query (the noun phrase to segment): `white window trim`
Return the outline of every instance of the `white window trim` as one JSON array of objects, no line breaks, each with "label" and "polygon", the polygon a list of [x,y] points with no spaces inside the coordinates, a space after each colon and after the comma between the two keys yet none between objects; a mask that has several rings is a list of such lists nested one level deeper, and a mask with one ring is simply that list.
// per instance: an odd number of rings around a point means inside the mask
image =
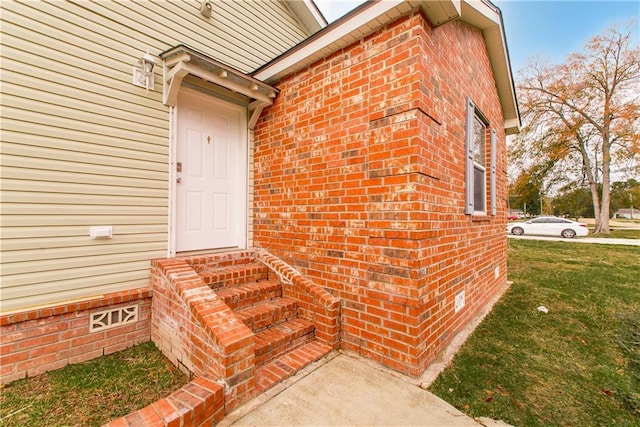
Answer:
[{"label": "white window trim", "polygon": [[[496,197],[496,133],[495,129],[491,128],[489,122],[479,109],[478,110],[471,99],[467,97],[466,108],[465,149],[466,150],[465,167],[465,214],[474,215],[486,215],[489,210],[491,215],[495,216],[497,212]],[[488,148],[485,140],[485,161],[486,159],[486,149],[489,148],[490,152],[490,165],[480,164],[475,161],[474,154],[474,123],[476,116],[480,119],[490,131],[490,143]],[[475,169],[480,169],[485,173],[484,210],[476,210],[474,204],[474,185],[475,187],[474,173]],[[490,176],[489,189],[489,200],[487,200],[487,192],[486,177],[487,169],[489,169]]]},{"label": "white window trim", "polygon": [[494,216],[497,214],[496,183],[497,176],[496,153],[496,130],[492,128],[490,132],[490,203],[491,215]]}]

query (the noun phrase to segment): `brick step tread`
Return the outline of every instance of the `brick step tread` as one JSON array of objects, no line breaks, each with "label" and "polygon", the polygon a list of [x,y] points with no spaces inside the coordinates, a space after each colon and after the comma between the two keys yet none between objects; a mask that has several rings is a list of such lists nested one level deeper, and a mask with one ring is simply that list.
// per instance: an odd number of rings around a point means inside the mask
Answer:
[{"label": "brick step tread", "polygon": [[292,319],[261,331],[255,335],[255,360],[256,366],[260,366],[281,355],[313,340],[315,336],[314,332],[315,328],[312,322],[304,319],[296,318],[298,319]]},{"label": "brick step tread", "polygon": [[281,297],[271,300],[263,301],[251,306],[235,311],[235,314],[254,332],[258,332],[265,328],[286,320],[297,318],[297,303],[295,300]]},{"label": "brick step tread", "polygon": [[327,355],[332,351],[331,347],[316,340],[314,340],[290,352],[275,359],[269,363],[256,369],[255,374],[257,392],[261,393],[266,390],[281,382],[287,378],[294,375],[303,368]]},{"label": "brick step tread", "polygon": [[216,291],[217,295],[233,310],[241,309],[262,301],[274,299],[282,296],[282,286],[279,280],[263,280],[230,287],[226,287]]},{"label": "brick step tread", "polygon": [[205,283],[215,290],[240,284],[268,279],[268,273],[269,269],[263,264],[259,263],[245,263],[208,269],[199,273]]}]

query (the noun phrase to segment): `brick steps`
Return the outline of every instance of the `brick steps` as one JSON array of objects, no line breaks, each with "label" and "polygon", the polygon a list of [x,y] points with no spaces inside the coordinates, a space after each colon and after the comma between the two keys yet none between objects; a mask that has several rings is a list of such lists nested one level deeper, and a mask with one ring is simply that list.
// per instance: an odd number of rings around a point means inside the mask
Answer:
[{"label": "brick steps", "polygon": [[244,308],[256,304],[261,301],[274,299],[282,296],[282,288],[279,280],[262,280],[264,281],[253,282],[245,284],[221,289],[216,292],[231,309],[235,310]]},{"label": "brick steps", "polygon": [[260,263],[248,263],[236,265],[226,266],[208,270],[199,273],[205,283],[215,291],[223,288],[246,283],[264,280],[268,279],[268,268]]},{"label": "brick steps", "polygon": [[255,333],[255,375],[257,391],[261,392],[294,374],[305,366],[319,359],[330,352],[332,348],[315,340],[315,326],[311,321],[298,317],[298,304],[296,300],[283,296],[282,285],[279,279],[269,279],[269,269],[260,263],[248,263],[207,269],[198,273],[204,280],[236,315],[246,325]]},{"label": "brick steps", "polygon": [[243,323],[249,327],[254,333],[277,324],[297,317],[297,302],[291,299],[282,297],[271,300],[264,301],[248,307],[235,311],[236,315],[242,319]]},{"label": "brick steps", "polygon": [[256,348],[255,353],[256,361],[256,365],[261,365],[281,355],[287,351],[294,349],[311,341],[314,339],[314,327],[312,323],[303,319],[294,319],[264,330],[256,335]]},{"label": "brick steps", "polygon": [[260,393],[266,390],[292,376],[305,367],[323,357],[332,351],[331,347],[316,341],[312,341],[256,369],[255,375],[257,392]]}]

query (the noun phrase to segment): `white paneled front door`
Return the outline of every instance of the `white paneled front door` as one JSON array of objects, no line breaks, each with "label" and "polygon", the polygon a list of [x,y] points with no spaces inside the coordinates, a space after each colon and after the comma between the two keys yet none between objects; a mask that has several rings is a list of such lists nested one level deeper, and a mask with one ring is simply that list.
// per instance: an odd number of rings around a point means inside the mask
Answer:
[{"label": "white paneled front door", "polygon": [[177,113],[176,181],[176,252],[244,246],[245,240],[246,184],[246,113],[244,108],[194,91],[182,90],[178,98]]}]

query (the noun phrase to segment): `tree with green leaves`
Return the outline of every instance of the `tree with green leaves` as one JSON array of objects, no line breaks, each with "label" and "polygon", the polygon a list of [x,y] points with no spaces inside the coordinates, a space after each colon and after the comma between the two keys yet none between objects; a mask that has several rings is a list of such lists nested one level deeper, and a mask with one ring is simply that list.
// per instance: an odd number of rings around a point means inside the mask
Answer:
[{"label": "tree with green leaves", "polygon": [[593,206],[590,191],[587,187],[576,187],[570,184],[560,190],[559,194],[552,201],[553,214],[557,216],[565,216],[573,218],[588,217],[594,216]]},{"label": "tree with green leaves", "polygon": [[632,33],[637,30],[637,22],[632,22],[623,30],[613,27],[589,41],[582,52],[571,54],[563,64],[549,65],[534,61],[526,68],[518,86],[519,99],[524,125],[523,132],[513,141],[511,158],[544,176],[538,179],[548,183],[566,181],[583,182],[590,190],[596,221],[595,233],[609,233],[610,194],[612,169],[632,165],[637,173],[640,159],[640,49],[632,44]]},{"label": "tree with green leaves", "polygon": [[536,165],[534,165],[521,171],[509,186],[509,204],[511,209],[522,209],[526,216],[542,214],[541,200],[543,196],[543,188],[542,175]]},{"label": "tree with green leaves", "polygon": [[[616,182],[612,184],[611,195],[611,212],[614,213],[620,209],[636,209],[640,204],[640,182],[634,179],[630,179],[626,181]],[[640,218],[640,210],[636,214],[636,219]]]}]

